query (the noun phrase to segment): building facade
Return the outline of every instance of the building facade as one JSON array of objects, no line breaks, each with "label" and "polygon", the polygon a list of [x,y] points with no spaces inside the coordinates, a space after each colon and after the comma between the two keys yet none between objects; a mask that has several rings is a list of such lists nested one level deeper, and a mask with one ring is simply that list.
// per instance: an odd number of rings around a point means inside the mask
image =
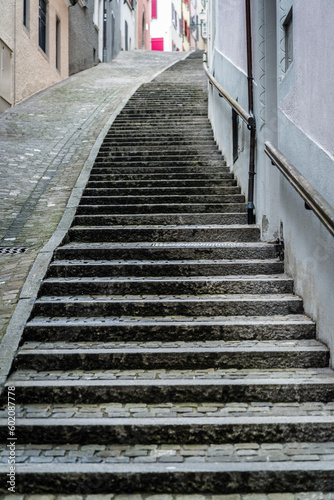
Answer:
[{"label": "building facade", "polygon": [[68,14],[68,4],[62,0],[24,0],[16,2],[9,2],[5,0],[0,0],[0,33],[1,55],[0,90],[0,112],[41,90],[60,81],[69,75]]},{"label": "building facade", "polygon": [[136,0],[122,0],[121,3],[121,49],[126,51],[135,49],[136,45],[136,14],[135,12]]},{"label": "building facade", "polygon": [[189,51],[191,47],[191,31],[190,24],[191,20],[190,13],[190,0],[182,0],[182,6],[181,4],[182,12],[182,50],[185,51]]},{"label": "building facade", "polygon": [[177,51],[182,51],[182,17],[181,0],[151,0],[152,4],[151,29],[151,40],[152,50]]},{"label": "building facade", "polygon": [[[333,349],[334,341],[332,330],[334,315],[332,304],[334,277],[334,247],[333,238],[312,211],[305,209],[304,201],[267,157],[264,151],[266,141],[270,141],[321,195],[330,205],[334,206],[334,137],[329,118],[334,108],[334,68],[333,61],[334,33],[332,28],[334,21],[334,3],[329,0],[218,0],[209,0],[208,67],[219,83],[245,110],[249,110],[248,82],[253,81],[253,108],[257,126],[255,156],[255,191],[254,198],[256,222],[260,227],[263,239],[269,241],[284,238],[286,271],[293,276],[297,293],[303,295],[306,312],[317,321],[319,337]],[[247,195],[249,160],[249,131],[241,119],[233,124],[231,106],[209,85],[209,113],[218,144],[237,177],[243,192]],[[246,19],[251,29],[251,55],[247,48]],[[250,16],[247,15],[246,5],[250,5]],[[254,70],[249,74],[249,61]]]},{"label": "building facade", "polygon": [[151,4],[150,0],[137,0],[136,11],[136,48],[144,50],[151,50],[150,21],[151,23]]}]

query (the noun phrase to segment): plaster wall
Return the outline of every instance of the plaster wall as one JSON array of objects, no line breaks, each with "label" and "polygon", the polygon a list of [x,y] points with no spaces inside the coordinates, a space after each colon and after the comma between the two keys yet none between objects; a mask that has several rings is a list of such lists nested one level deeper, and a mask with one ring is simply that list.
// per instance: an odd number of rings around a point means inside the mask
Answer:
[{"label": "plaster wall", "polygon": [[172,25],[171,12],[172,14],[171,0],[158,0],[157,5],[157,18],[151,20],[151,38],[164,38],[164,51],[172,51]]},{"label": "plaster wall", "polygon": [[[301,0],[252,0],[252,12],[254,87],[254,110],[257,121],[256,176],[255,200],[257,223],[261,229],[263,240],[271,241],[279,235],[284,237],[286,249],[285,269],[294,279],[296,293],[303,297],[305,310],[317,323],[318,337],[334,351],[334,336],[332,331],[334,322],[333,294],[334,274],[334,254],[333,237],[326,231],[313,213],[304,209],[304,202],[264,154],[264,142],[271,140],[329,203],[334,207],[334,136],[328,118],[333,111],[333,86],[334,68],[331,64],[334,44],[334,36],[332,28],[334,21],[334,7],[332,2],[325,0],[312,0],[306,4]],[[232,9],[237,1],[214,1],[210,2],[209,25],[209,63],[211,71],[222,86],[247,109],[246,42],[244,38],[244,20],[240,9]],[[209,115],[212,122],[216,139],[231,166],[231,116],[227,104],[218,97],[217,91],[209,87]],[[242,187],[242,191],[246,193],[248,154],[248,132],[245,130],[243,150],[233,168]],[[293,10],[293,62],[286,71],[285,65],[286,54],[284,21],[292,6]]]},{"label": "plaster wall", "polygon": [[127,37],[128,41],[128,50],[132,50],[135,49],[136,43],[136,39],[135,12],[130,8],[128,3],[121,3],[121,50],[126,50],[126,37],[125,22],[127,22],[128,30],[128,35]]},{"label": "plaster wall", "polygon": [[[13,93],[13,105],[17,103],[39,91],[56,83],[67,77],[69,64],[68,51],[68,9],[63,0],[50,0],[47,5],[47,47],[45,52],[39,47],[38,32],[38,23],[39,1],[35,0],[30,0],[29,27],[24,27],[23,22],[23,2],[16,2],[16,10],[6,1],[2,0],[1,9],[0,36],[13,52],[13,75],[12,79]],[[60,40],[59,47],[60,51],[59,68],[56,67],[56,18],[60,20]]]},{"label": "plaster wall", "polygon": [[[182,1],[182,18],[187,22],[188,28],[190,25],[190,8],[188,4],[184,3],[184,1]],[[187,33],[184,33],[182,39],[183,37],[182,47],[184,52],[185,51],[189,51],[190,49],[190,40],[188,40],[187,35]]]},{"label": "plaster wall", "polygon": [[69,73],[73,74],[91,67],[98,62],[98,32],[93,22],[94,14],[94,0],[86,0],[87,7],[83,8],[78,2],[75,6],[69,8]]},{"label": "plaster wall", "polygon": [[[137,18],[136,23],[137,23],[136,46],[137,49],[151,50],[150,21],[151,23],[151,9],[150,0],[138,0],[136,14]],[[144,30],[144,37],[143,34],[143,28]]]}]

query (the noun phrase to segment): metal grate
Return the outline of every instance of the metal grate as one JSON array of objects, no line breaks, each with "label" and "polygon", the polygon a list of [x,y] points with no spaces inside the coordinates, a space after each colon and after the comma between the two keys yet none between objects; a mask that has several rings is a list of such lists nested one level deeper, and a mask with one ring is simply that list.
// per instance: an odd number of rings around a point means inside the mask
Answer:
[{"label": "metal grate", "polygon": [[9,255],[25,253],[28,249],[27,247],[0,247],[0,256],[3,255]]}]

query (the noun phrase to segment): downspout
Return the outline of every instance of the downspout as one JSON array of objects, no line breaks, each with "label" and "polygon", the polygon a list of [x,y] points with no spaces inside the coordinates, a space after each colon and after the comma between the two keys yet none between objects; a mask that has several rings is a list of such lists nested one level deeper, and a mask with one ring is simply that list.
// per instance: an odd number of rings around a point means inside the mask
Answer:
[{"label": "downspout", "polygon": [[253,81],[252,44],[251,14],[250,0],[245,0],[246,12],[246,28],[247,50],[247,68],[248,90],[249,113],[252,117],[249,121],[248,128],[250,131],[250,145],[249,168],[248,195],[248,202],[247,206],[248,218],[248,224],[255,224],[254,208],[255,210],[254,201],[254,187],[255,165],[255,156],[256,134],[256,123],[254,115],[253,85]]}]

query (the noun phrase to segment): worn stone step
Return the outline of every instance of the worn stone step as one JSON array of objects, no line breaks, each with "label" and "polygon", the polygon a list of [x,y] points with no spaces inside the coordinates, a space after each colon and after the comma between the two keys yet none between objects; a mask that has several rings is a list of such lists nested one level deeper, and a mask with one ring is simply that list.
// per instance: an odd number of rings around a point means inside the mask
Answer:
[{"label": "worn stone step", "polygon": [[[269,492],[284,493],[318,490],[324,492],[333,491],[334,473],[334,462],[303,461],[262,463],[262,461],[253,463],[190,463],[130,464],[98,463],[60,464],[46,463],[26,465],[17,464],[17,493],[31,492],[36,493],[66,493],[85,494],[89,491],[98,491],[100,495],[110,493],[111,487],[113,493],[148,493],[161,495],[161,499],[165,499],[166,494],[175,493],[194,495],[212,493],[220,494],[222,491],[226,494]],[[0,465],[1,493],[7,493],[7,481],[8,466]]]},{"label": "worn stone step", "polygon": [[171,205],[176,204],[180,205],[193,204],[213,205],[222,204],[238,204],[245,203],[245,196],[240,194],[232,195],[223,194],[225,195],[169,195],[165,196],[161,195],[139,196],[127,196],[126,199],[122,196],[88,196],[86,193],[82,198],[82,203],[87,204],[99,205],[103,204],[112,205],[120,205],[124,202],[127,206],[131,204],[138,205],[152,204],[161,205]]},{"label": "worn stone step", "polygon": [[53,370],[100,370],[107,369],[131,370],[164,369],[168,370],[217,368],[236,369],[271,369],[327,367],[329,362],[329,352],[325,346],[314,340],[302,341],[275,341],[263,343],[257,341],[249,342],[227,342],[223,341],[209,342],[192,342],[170,345],[170,343],[151,343],[138,345],[115,345],[115,343],[67,343],[59,345],[52,343],[44,343],[37,345],[33,343],[26,343],[19,349],[14,365],[15,369],[28,369],[40,371]]},{"label": "worn stone step", "polygon": [[58,296],[53,297],[43,296],[35,302],[33,313],[37,315],[72,316],[82,317],[87,316],[155,316],[164,315],[173,316],[220,315],[224,316],[239,315],[246,316],[280,314],[303,314],[303,302],[299,297],[288,294],[274,295],[269,294],[247,295],[212,295],[197,296],[177,295],[166,296],[162,295],[156,296],[147,296],[143,295],[137,296],[82,296]]},{"label": "worn stone step", "polygon": [[274,274],[283,273],[283,263],[277,260],[263,259],[246,261],[242,260],[235,261],[231,260],[217,260],[216,261],[206,260],[161,261],[129,260],[108,260],[104,261],[94,260],[56,260],[52,262],[49,268],[47,276],[52,277],[114,277],[131,276],[154,277],[185,276],[198,276],[257,275]]},{"label": "worn stone step", "polygon": [[160,150],[159,152],[155,151],[132,151],[116,152],[109,148],[108,150],[101,149],[95,159],[107,159],[114,162],[131,161],[136,161],[140,162],[145,161],[155,161],[163,158],[164,161],[176,161],[191,160],[193,161],[207,159],[211,161],[224,159],[218,150],[204,150],[194,151],[196,150],[179,151],[179,149],[171,151]]},{"label": "worn stone step", "polygon": [[278,316],[263,316],[194,317],[148,317],[144,318],[124,317],[103,318],[39,317],[33,317],[26,326],[24,332],[24,339],[28,341],[67,341],[70,337],[72,342],[79,341],[94,341],[98,340],[103,342],[118,341],[128,342],[145,341],[195,341],[218,340],[232,341],[251,340],[280,340],[311,339],[315,338],[315,324],[310,319],[303,315],[294,315]]},{"label": "worn stone step", "polygon": [[157,153],[158,152],[161,157],[161,154],[173,152],[184,153],[204,151],[209,152],[213,151],[219,153],[219,148],[214,142],[204,141],[201,143],[197,141],[189,144],[182,144],[178,143],[172,144],[166,141],[165,145],[160,142],[153,141],[150,143],[141,141],[140,144],[136,145],[132,142],[127,145],[115,143],[109,144],[108,141],[104,141],[99,151],[101,152],[110,151],[115,153],[126,154],[130,153],[133,154],[145,152]]},{"label": "worn stone step", "polygon": [[112,164],[106,166],[101,164],[99,165],[94,165],[91,171],[91,174],[139,174],[143,175],[154,174],[194,174],[192,173],[204,175],[208,174],[212,175],[221,174],[230,174],[230,170],[226,165],[222,166],[184,166],[180,165],[171,167],[162,165],[154,167],[149,167],[147,166],[143,167],[130,165],[126,167],[124,166],[120,167]]},{"label": "worn stone step", "polygon": [[92,173],[90,176],[90,181],[104,181],[125,182],[129,181],[150,182],[164,182],[168,181],[185,182],[192,182],[196,181],[205,183],[210,181],[217,182],[226,182],[230,180],[234,181],[234,177],[232,173],[217,173],[213,174],[197,173],[140,173],[114,174],[107,170],[106,172],[99,174]]},{"label": "worn stone step", "polygon": [[180,186],[148,187],[145,186],[124,188],[119,187],[113,183],[111,183],[110,187],[88,187],[84,188],[83,196],[108,196],[113,197],[118,196],[123,197],[127,196],[131,197],[138,196],[147,196],[149,200],[151,196],[164,196],[162,197],[171,196],[195,196],[216,195],[220,196],[225,195],[229,196],[242,194],[240,186],[223,185],[207,187],[208,186],[200,187],[184,187]]},{"label": "worn stone step", "polygon": [[283,275],[277,275],[275,276],[262,276],[214,277],[192,277],[186,276],[181,278],[165,277],[156,277],[138,278],[134,277],[120,278],[50,278],[43,281],[40,290],[40,295],[50,295],[109,294],[113,295],[130,294],[194,294],[248,294],[246,293],[255,294],[279,294],[283,293],[287,294],[293,292],[293,280]]},{"label": "worn stone step", "polygon": [[[169,214],[178,213],[187,214],[196,213],[200,214],[229,213],[241,213],[246,212],[246,205],[241,203],[209,204],[176,204],[174,203],[162,205],[157,204],[135,205],[136,204],[128,205],[111,205],[107,204],[108,199],[105,197],[103,201],[107,203],[103,204],[98,200],[93,198],[83,197],[80,204],[77,209],[76,214],[81,215],[108,214],[159,214],[164,213]],[[97,204],[92,204],[88,204],[88,200],[92,203],[95,201]]]},{"label": "worn stone step", "polygon": [[86,186],[88,188],[128,188],[126,189],[135,188],[166,188],[167,190],[171,188],[198,188],[199,194],[201,188],[206,187],[212,188],[230,186],[237,186],[236,180],[232,179],[206,179],[202,178],[197,180],[190,179],[152,179],[147,176],[140,179],[135,179],[117,180],[110,178],[113,177],[109,174],[109,179],[95,178],[97,177],[92,175]]},{"label": "worn stone step", "polygon": [[192,147],[209,145],[214,148],[219,147],[211,134],[207,134],[197,138],[190,135],[187,137],[175,135],[168,137],[164,135],[160,137],[156,135],[153,137],[149,133],[145,138],[145,146],[143,146],[143,136],[133,135],[129,139],[126,135],[118,136],[115,134],[107,134],[103,142],[103,146],[114,147],[117,151],[117,147],[121,149],[125,147],[127,148],[148,147],[162,147],[164,146],[173,148],[178,147]]},{"label": "worn stone step", "polygon": [[[178,456],[182,456],[181,446],[197,445],[198,454],[192,449],[183,448],[183,456],[203,456],[202,463],[212,463],[214,456],[225,456],[218,453],[222,449],[214,445],[225,445],[226,451],[235,452],[228,443],[253,443],[255,450],[260,448],[259,444],[283,440],[287,454],[275,452],[283,460],[293,460],[293,447],[287,443],[292,443],[297,451],[299,442],[309,442],[308,448],[315,451],[317,447],[310,444],[314,441],[318,446],[318,455],[322,445],[326,447],[327,442],[334,441],[334,416],[264,417],[227,417],[164,417],[107,418],[101,417],[93,418],[93,412],[86,417],[68,418],[29,418],[17,419],[15,434],[20,444],[40,444],[57,443],[64,446],[69,442],[91,446],[91,450],[87,449],[87,456],[92,451],[99,451],[99,445],[111,444],[125,445],[131,457],[130,445],[138,445],[132,454],[139,457],[147,456],[147,452],[140,451],[139,445],[169,445],[171,453],[173,444],[179,452]],[[0,441],[5,443],[8,433],[8,424],[5,419],[0,419]],[[254,455],[247,455],[254,457],[254,461],[263,462],[265,446],[262,452]],[[300,447],[300,460],[308,458],[304,448]],[[230,462],[241,461],[237,452]],[[213,453],[210,455],[204,445],[209,445]],[[52,451],[46,454],[42,452],[40,456],[52,456]],[[70,456],[76,456],[75,450]],[[308,457],[314,460],[314,454]],[[108,461],[117,463],[117,459]],[[174,452],[170,457],[177,456]],[[44,463],[42,457],[39,463]],[[180,464],[184,461],[177,460]],[[332,446],[328,446],[333,451]]]},{"label": "worn stone step", "polygon": [[95,161],[94,165],[98,166],[123,167],[139,167],[146,172],[148,167],[155,167],[155,169],[161,167],[165,168],[172,167],[181,167],[184,171],[189,167],[202,167],[202,169],[208,167],[222,167],[226,166],[226,161],[223,159],[216,159],[212,160],[205,157],[199,157],[195,159],[189,159],[189,160],[185,157],[183,157],[178,160],[177,159],[173,160],[156,159],[148,160],[137,160],[133,159],[129,160],[122,160],[116,161],[97,157]]},{"label": "worn stone step", "polygon": [[[141,260],[180,261],[181,259],[198,261],[202,260],[206,261],[210,260],[228,260],[232,259],[236,261],[254,259],[258,261],[261,259],[272,259],[272,262],[278,263],[279,267],[275,266],[281,273],[283,269],[283,263],[275,259],[276,255],[274,245],[260,242],[224,242],[168,242],[110,243],[90,243],[69,243],[57,248],[55,252],[56,259],[77,260],[114,260],[118,259],[123,260]],[[204,266],[207,262],[202,262]],[[240,277],[242,280],[242,272]]]},{"label": "worn stone step", "polygon": [[98,227],[82,226],[74,226],[69,230],[68,234],[70,241],[111,242],[125,241],[128,242],[155,241],[159,242],[170,241],[190,242],[197,241],[211,241],[218,242],[223,240],[233,242],[243,241],[254,242],[259,240],[259,228],[255,226],[240,225],[236,224],[222,225],[212,225],[199,225],[195,227],[191,225],[155,225],[102,226]]},{"label": "worn stone step", "polygon": [[73,225],[78,226],[111,226],[119,225],[123,226],[130,225],[172,225],[183,224],[198,226],[198,225],[221,224],[227,225],[230,224],[247,224],[247,213],[225,213],[207,214],[203,213],[181,214],[174,214],[162,213],[160,214],[134,214],[114,215],[104,214],[76,215],[73,221]]},{"label": "worn stone step", "polygon": [[334,401],[334,372],[328,368],[297,369],[299,368],[281,370],[213,369],[191,370],[129,370],[123,371],[117,370],[89,371],[72,370],[68,371],[44,371],[23,370],[14,372],[7,382],[8,386],[14,385],[17,400],[22,404],[45,403],[100,404],[109,402],[120,403],[144,403],[187,402],[191,401],[202,402],[269,402],[276,403],[299,402],[318,402],[329,403]]}]

